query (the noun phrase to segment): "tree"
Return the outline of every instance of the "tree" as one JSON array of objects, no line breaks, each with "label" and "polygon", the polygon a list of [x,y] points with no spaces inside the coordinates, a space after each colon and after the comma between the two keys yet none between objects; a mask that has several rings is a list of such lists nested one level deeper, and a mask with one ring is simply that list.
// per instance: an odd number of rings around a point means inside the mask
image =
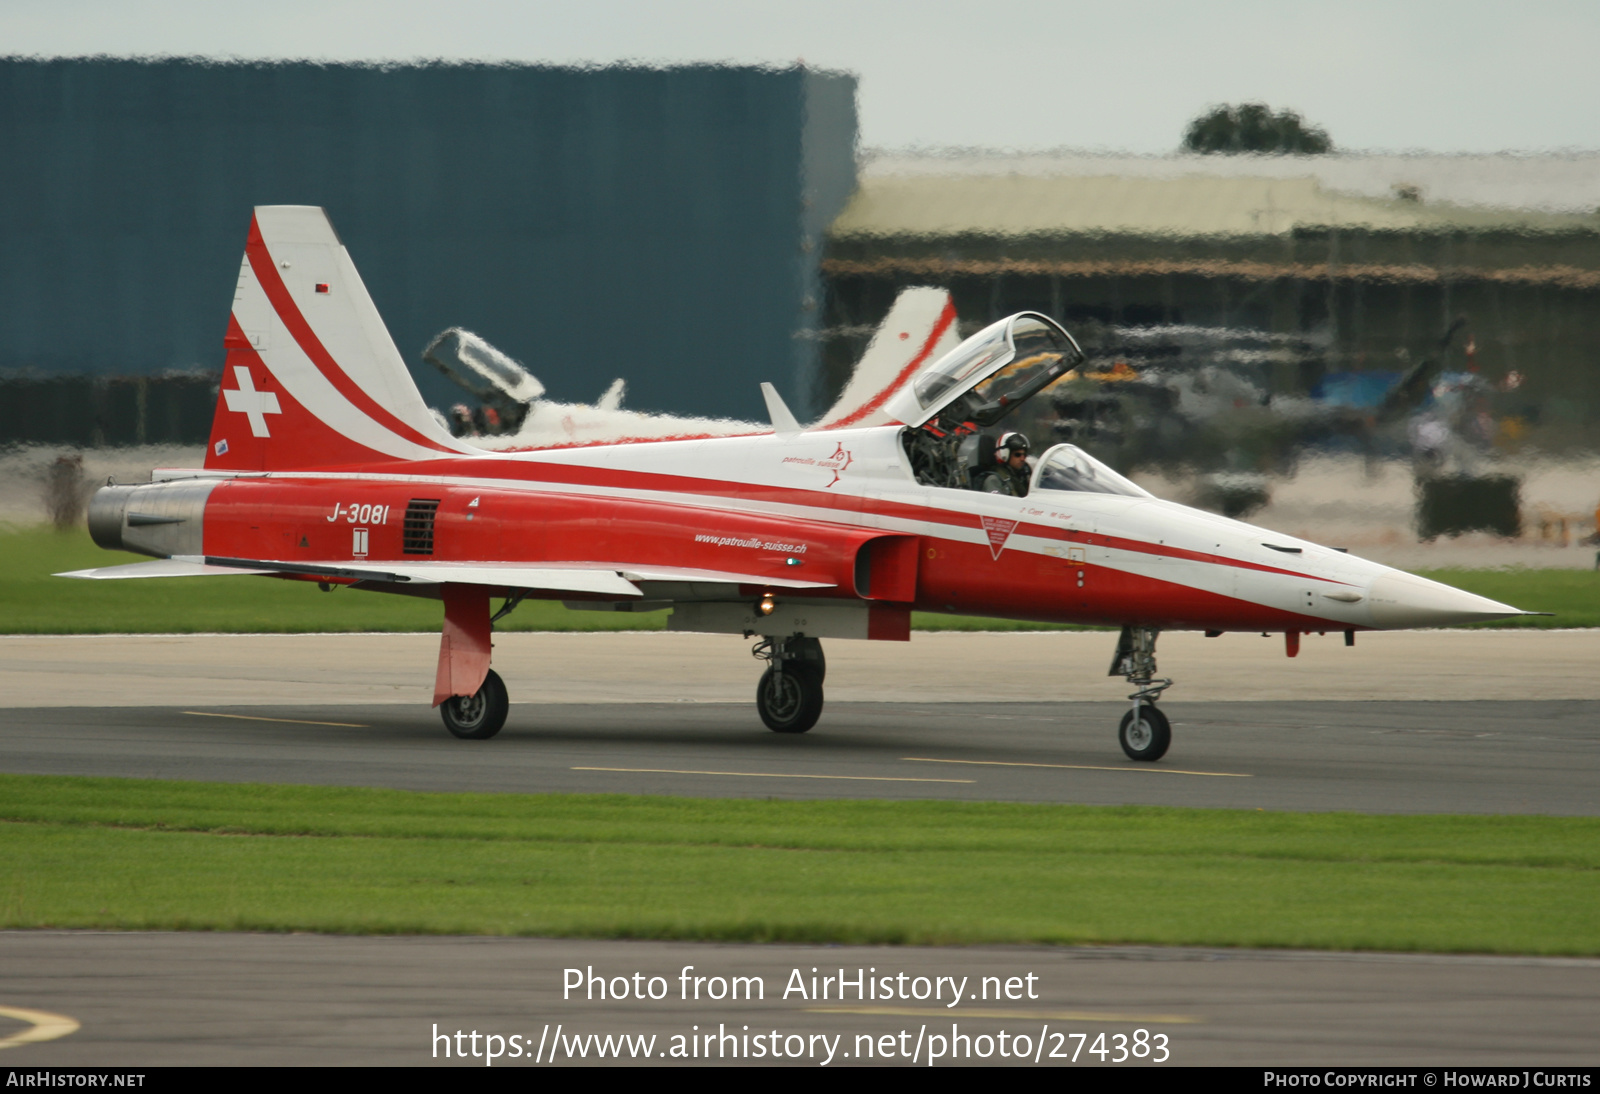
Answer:
[{"label": "tree", "polygon": [[1183,146],[1184,150],[1205,153],[1273,153],[1318,154],[1332,151],[1332,143],[1325,130],[1307,125],[1298,113],[1291,110],[1274,112],[1263,103],[1246,103],[1239,105],[1221,105],[1194,119],[1184,133]]}]

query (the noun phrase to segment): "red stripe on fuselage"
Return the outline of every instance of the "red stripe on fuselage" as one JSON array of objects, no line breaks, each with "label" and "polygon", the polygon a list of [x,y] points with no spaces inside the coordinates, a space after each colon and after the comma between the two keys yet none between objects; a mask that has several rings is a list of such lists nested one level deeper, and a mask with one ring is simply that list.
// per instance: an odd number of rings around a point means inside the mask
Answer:
[{"label": "red stripe on fuselage", "polygon": [[[203,549],[207,555],[295,562],[354,560],[366,564],[416,561],[586,565],[615,570],[659,566],[747,576],[758,586],[763,579],[807,581],[851,591],[857,548],[883,533],[850,525],[649,500],[487,488],[477,484],[448,484],[364,480],[340,481],[287,475],[270,478],[242,478],[223,482],[213,490],[207,503]],[[410,500],[421,497],[436,500],[430,541],[421,553],[406,551],[406,514]],[[814,594],[793,589],[784,596]],[[815,594],[838,595],[832,587]]]},{"label": "red stripe on fuselage", "polygon": [[393,415],[350,378],[323,345],[297,306],[282,279],[261,233],[256,219],[253,215],[247,242],[247,256],[258,280],[277,314],[308,358],[330,383],[352,404],[374,421],[414,444],[443,453],[453,453],[450,449],[427,437]]},{"label": "red stripe on fuselage", "polygon": [[[411,497],[439,498],[429,559],[438,562],[478,561],[587,566],[610,570],[667,566],[749,575],[752,595],[764,576],[833,583],[833,588],[780,591],[780,597],[853,599],[855,561],[860,544],[884,534],[878,529],[657,500],[497,489],[483,484],[328,479],[284,475],[219,483],[207,505],[204,551],[209,554],[299,562],[345,559],[369,565],[420,560],[404,552],[404,516]],[[1350,625],[1116,567],[1018,551],[993,558],[987,545],[930,537],[914,537],[918,572],[913,603],[918,609],[1051,622],[1153,625],[1191,629],[1341,631]]]},{"label": "red stripe on fuselage", "polygon": [[482,450],[497,454],[558,451],[610,446],[760,436],[771,435],[771,430],[744,433],[722,434],[702,433],[644,437],[628,437],[586,441],[572,441],[541,445],[520,446]]},{"label": "red stripe on fuselage", "polygon": [[985,544],[956,543],[935,540],[934,557],[925,557],[919,577],[917,609],[1045,622],[1067,622],[1107,625],[1151,625],[1181,629],[1218,629],[1242,631],[1321,631],[1350,629],[1350,625],[1270,606],[1162,578],[1095,563],[1081,563],[1051,556],[1003,553],[996,561]]},{"label": "red stripe on fuselage", "polygon": [[[601,489],[622,488],[701,496],[714,505],[713,499],[726,498],[854,512],[981,531],[981,524],[976,514],[953,512],[932,507],[825,491],[734,482],[660,473],[527,461],[474,461],[473,473],[488,473],[488,477],[557,483]],[[1021,521],[1012,534],[1063,542],[1102,546],[1133,553],[1165,557],[1341,585],[1347,582],[1224,556],[1103,534],[1083,532]],[[407,463],[407,470],[448,478],[457,465],[454,460]]]}]

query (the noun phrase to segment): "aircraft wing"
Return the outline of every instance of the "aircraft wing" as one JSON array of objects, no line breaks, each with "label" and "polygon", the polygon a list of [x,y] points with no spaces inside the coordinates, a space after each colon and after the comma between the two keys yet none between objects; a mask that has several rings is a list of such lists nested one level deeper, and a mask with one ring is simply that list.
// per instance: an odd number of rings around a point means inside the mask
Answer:
[{"label": "aircraft wing", "polygon": [[55,576],[91,579],[117,579],[238,575],[287,575],[423,585],[448,583],[608,595],[623,598],[642,597],[637,581],[697,582],[787,588],[829,588],[833,583],[770,578],[757,575],[702,569],[629,564],[625,562],[532,564],[484,562],[412,561],[366,565],[345,560],[326,562],[290,562],[202,556],[178,556],[167,559],[62,573]]}]

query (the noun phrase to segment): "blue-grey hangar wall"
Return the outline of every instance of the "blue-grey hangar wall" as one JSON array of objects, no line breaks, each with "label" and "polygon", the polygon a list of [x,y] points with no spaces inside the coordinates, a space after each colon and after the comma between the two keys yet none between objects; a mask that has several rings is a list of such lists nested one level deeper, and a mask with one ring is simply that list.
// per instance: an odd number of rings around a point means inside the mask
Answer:
[{"label": "blue-grey hangar wall", "polygon": [[[774,380],[798,410],[820,410],[816,378],[820,238],[855,186],[855,78],[797,67],[564,68],[480,64],[354,65],[157,60],[3,58],[0,62],[0,380],[0,440],[53,440],[38,408],[23,414],[22,389],[77,377],[104,385],[178,374],[219,375],[222,339],[252,205],[309,204],[325,206],[430,403],[445,405],[462,394],[418,360],[429,338],[450,325],[469,328],[524,362],[560,401],[591,401],[618,375],[629,380],[628,406],[684,413],[760,417],[759,381]],[[138,440],[174,440],[175,411],[140,424]],[[113,441],[133,427],[110,422]]]}]

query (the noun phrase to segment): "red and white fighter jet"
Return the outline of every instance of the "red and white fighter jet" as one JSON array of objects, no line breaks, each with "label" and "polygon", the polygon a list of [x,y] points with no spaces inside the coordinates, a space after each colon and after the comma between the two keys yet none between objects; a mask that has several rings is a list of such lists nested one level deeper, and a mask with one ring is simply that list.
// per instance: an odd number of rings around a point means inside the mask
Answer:
[{"label": "red and white fighter jet", "polygon": [[[492,738],[508,715],[507,689],[490,667],[492,624],[530,596],[618,612],[672,609],[668,629],[745,634],[768,665],[756,689],[759,716],[775,732],[806,732],[823,709],[823,638],[908,641],[913,609],[1122,627],[1111,671],[1134,687],[1118,739],[1132,760],[1157,761],[1170,745],[1170,725],[1154,703],[1172,681],[1156,677],[1155,640],[1162,629],[1285,633],[1290,657],[1303,633],[1434,626],[1521,614],[1517,609],[1341,552],[1156,498],[1072,445],[1057,445],[1040,456],[1025,497],[975,490],[977,441],[1025,400],[1071,370],[1083,356],[1070,336],[1047,317],[1026,312],[997,322],[936,357],[950,323],[937,323],[892,382],[863,399],[854,417],[803,428],[766,383],[770,433],[492,453],[450,436],[429,412],[326,214],[317,207],[258,207],[252,220],[227,335],[225,372],[203,469],[156,471],[150,484],[104,486],[90,504],[90,531],[98,544],[156,556],[156,560],[65,575],[97,578],[254,574],[441,599],[444,619],[434,701],[457,738]],[[636,336],[621,327],[596,334],[598,354]]]}]

